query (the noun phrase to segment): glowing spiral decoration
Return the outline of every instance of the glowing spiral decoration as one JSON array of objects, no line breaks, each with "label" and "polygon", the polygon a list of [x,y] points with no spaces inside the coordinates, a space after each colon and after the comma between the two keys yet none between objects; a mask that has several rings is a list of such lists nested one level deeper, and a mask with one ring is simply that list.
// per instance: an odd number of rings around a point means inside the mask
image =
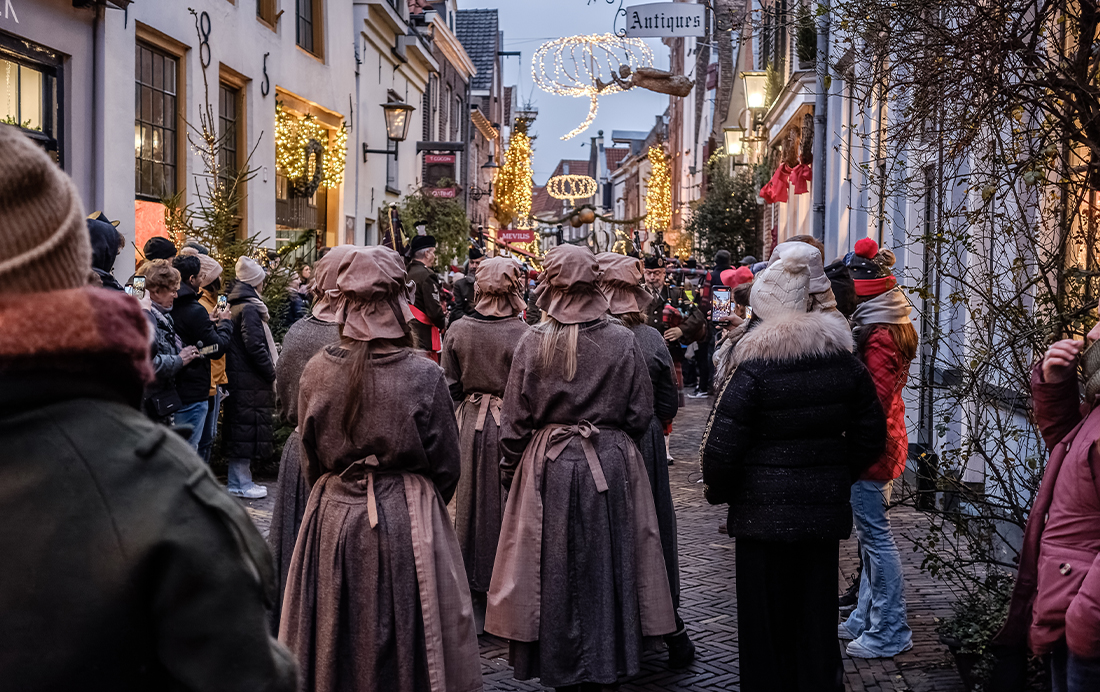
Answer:
[{"label": "glowing spiral decoration", "polygon": [[616,79],[619,75],[619,66],[626,65],[632,69],[653,66],[653,52],[641,39],[620,37],[609,34],[595,34],[559,38],[541,45],[532,57],[532,76],[536,85],[545,92],[557,95],[591,99],[588,115],[582,124],[560,138],[567,140],[585,131],[596,118],[599,96],[620,92],[625,90]]},{"label": "glowing spiral decoration", "polygon": [[575,205],[575,200],[589,198],[596,194],[598,188],[597,183],[594,179],[586,175],[560,175],[549,178],[546,188],[547,194],[556,199],[568,200]]}]

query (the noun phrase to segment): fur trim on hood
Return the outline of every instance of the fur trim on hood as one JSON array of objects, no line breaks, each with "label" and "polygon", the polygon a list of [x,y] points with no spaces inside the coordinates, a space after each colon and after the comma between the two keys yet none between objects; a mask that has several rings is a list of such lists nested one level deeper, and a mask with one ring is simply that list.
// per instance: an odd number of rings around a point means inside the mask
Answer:
[{"label": "fur trim on hood", "polygon": [[754,325],[737,344],[732,355],[732,366],[754,360],[775,361],[788,361],[808,357],[818,357],[840,352],[853,352],[854,342],[848,321],[836,310],[802,313],[786,312]]}]

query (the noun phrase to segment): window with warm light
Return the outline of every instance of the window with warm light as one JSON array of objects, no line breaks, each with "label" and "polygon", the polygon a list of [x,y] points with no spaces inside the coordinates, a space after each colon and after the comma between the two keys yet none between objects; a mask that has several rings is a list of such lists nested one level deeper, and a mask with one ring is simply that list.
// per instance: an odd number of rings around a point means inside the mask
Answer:
[{"label": "window with warm light", "polygon": [[20,39],[10,38],[0,31],[0,123],[20,127],[26,135],[43,147],[56,161],[60,163],[60,127],[57,92],[62,72],[62,56],[54,53],[45,47]]},{"label": "window with warm light", "polygon": [[177,58],[150,45],[139,42],[136,48],[135,186],[137,196],[159,201],[177,193],[177,81],[179,65]]}]

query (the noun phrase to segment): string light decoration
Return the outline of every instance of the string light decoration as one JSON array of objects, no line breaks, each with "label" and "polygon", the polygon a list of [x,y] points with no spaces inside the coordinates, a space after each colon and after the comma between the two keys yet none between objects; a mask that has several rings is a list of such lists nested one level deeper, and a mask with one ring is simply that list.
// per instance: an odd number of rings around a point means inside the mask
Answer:
[{"label": "string light decoration", "polygon": [[495,215],[503,228],[515,223],[526,223],[530,217],[533,181],[531,140],[523,130],[516,130],[512,135],[505,156],[504,163],[498,173],[494,187],[494,197]]},{"label": "string light decoration", "polygon": [[600,96],[624,91],[620,69],[626,65],[633,71],[640,67],[652,67],[654,54],[642,39],[621,37],[610,34],[594,34],[565,37],[542,44],[532,57],[532,76],[536,85],[545,92],[558,95],[590,99],[589,113],[583,123],[560,139],[568,140],[585,131],[595,119]]},{"label": "string light decoration", "polygon": [[671,206],[671,174],[668,162],[668,158],[662,146],[653,145],[649,148],[647,156],[651,166],[650,176],[647,181],[646,202],[646,225],[649,231],[666,231],[670,225],[672,213]]},{"label": "string light decoration", "polygon": [[[323,127],[312,114],[299,118],[287,111],[280,102],[277,107],[275,134],[277,166],[296,187],[313,187],[305,183],[319,177],[316,184],[331,189],[341,184],[344,178],[347,153],[348,130],[345,126],[335,130],[330,138],[329,130]],[[312,139],[321,145],[321,157],[315,155],[315,145],[309,145]],[[319,163],[321,167],[320,177],[317,168]]]},{"label": "string light decoration", "polygon": [[583,175],[568,174],[551,177],[547,182],[546,191],[553,198],[561,200],[569,200],[574,207],[576,199],[587,199],[596,194],[598,188],[597,183],[593,178]]}]

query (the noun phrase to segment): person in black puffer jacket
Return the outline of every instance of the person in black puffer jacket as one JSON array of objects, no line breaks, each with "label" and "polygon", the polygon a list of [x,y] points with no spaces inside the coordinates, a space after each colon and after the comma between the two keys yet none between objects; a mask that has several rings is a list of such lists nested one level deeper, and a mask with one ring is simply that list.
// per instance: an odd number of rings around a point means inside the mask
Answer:
[{"label": "person in black puffer jacket", "polygon": [[878,458],[885,446],[886,422],[871,376],[853,352],[853,340],[845,319],[837,312],[817,248],[798,242],[778,246],[767,269],[756,278],[750,298],[755,317],[732,355],[735,370],[722,391],[703,442],[702,467],[706,498],[713,504],[729,504],[728,534],[736,539],[737,594],[742,692],[841,692],[843,668],[836,636],[839,542],[851,534],[850,485]]},{"label": "person in black puffer jacket", "polygon": [[258,292],[267,274],[253,259],[243,257],[238,260],[235,269],[237,280],[227,296],[233,322],[233,330],[227,353],[226,373],[228,378],[229,395],[225,401],[222,434],[228,459],[228,491],[233,495],[249,499],[266,497],[267,488],[252,481],[250,466],[252,460],[270,457],[273,452],[273,423],[277,353],[268,325],[269,313]]}]

